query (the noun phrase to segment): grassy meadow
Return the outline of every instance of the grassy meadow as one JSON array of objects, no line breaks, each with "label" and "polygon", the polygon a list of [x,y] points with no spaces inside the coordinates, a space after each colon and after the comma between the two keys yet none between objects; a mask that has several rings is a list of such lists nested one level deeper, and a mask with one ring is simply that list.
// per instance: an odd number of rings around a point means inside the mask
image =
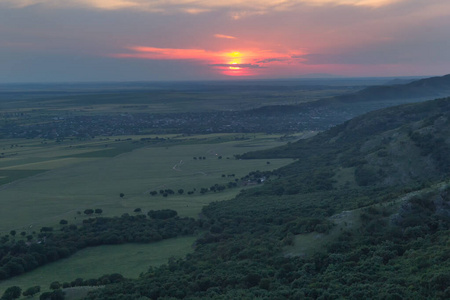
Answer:
[{"label": "grassy meadow", "polygon": [[193,250],[192,245],[197,237],[178,237],[180,238],[166,240],[155,243],[145,244],[128,244],[87,248],[76,253],[70,257],[41,267],[25,274],[6,280],[0,282],[0,294],[10,286],[19,286],[24,290],[32,286],[38,285],[41,286],[41,291],[47,291],[51,282],[58,281],[61,283],[66,282],[70,282],[78,278],[88,279],[89,278],[98,278],[105,274],[119,273],[128,278],[137,278],[139,274],[147,271],[150,266],[158,266],[166,263],[169,258],[181,258]]},{"label": "grassy meadow", "polygon": [[[228,188],[221,192],[200,194],[200,188],[208,188],[215,184],[225,184],[256,170],[265,171],[274,169],[290,163],[291,159],[255,160],[236,160],[233,155],[252,150],[268,148],[286,143],[277,135],[260,134],[256,135],[217,134],[184,137],[180,136],[164,136],[165,142],[153,144],[138,142],[143,136],[126,136],[94,139],[85,141],[67,140],[61,142],[38,140],[2,140],[0,146],[4,152],[0,164],[0,213],[0,233],[7,234],[12,230],[29,233],[38,232],[42,226],[53,226],[57,231],[60,220],[65,219],[71,224],[80,224],[87,216],[82,213],[87,208],[101,208],[104,216],[119,216],[125,213],[134,214],[135,208],[141,208],[144,214],[148,211],[167,208],[176,210],[180,216],[198,217],[203,206],[213,201],[232,199],[242,188]],[[115,246],[104,246],[85,249],[66,259],[39,268],[31,272],[0,282],[0,295],[8,286],[17,285],[24,288],[34,285],[41,285],[44,289],[53,281],[71,281],[78,277],[91,278],[116,272],[128,277],[136,277],[151,265],[163,264],[171,256],[182,257],[190,251],[196,237],[184,237],[146,245],[130,244]],[[162,189],[172,189],[176,193],[165,198],[160,194],[152,197],[148,192]],[[179,189],[184,189],[183,195],[177,194]],[[187,191],[195,191],[193,195],[188,195]]]},{"label": "grassy meadow", "polygon": [[[131,144],[130,149],[136,149],[110,158],[107,154],[91,157],[85,154],[95,153],[104,149],[102,145],[111,142],[94,140],[90,143],[84,142],[82,146],[65,144],[50,145],[40,144],[18,147],[17,155],[0,161],[0,175],[5,176],[1,179],[8,181],[8,173],[21,171],[24,178],[19,177],[9,178],[12,182],[0,186],[0,201],[3,208],[0,212],[0,232],[7,233],[11,230],[33,232],[43,226],[56,226],[61,219],[65,219],[72,223],[79,223],[85,216],[78,214],[89,208],[102,208],[104,216],[116,216],[125,213],[133,213],[135,208],[140,208],[144,211],[166,208],[174,209],[182,216],[196,217],[205,204],[232,198],[239,192],[239,188],[229,189],[217,193],[209,192],[203,195],[199,194],[200,188],[208,188],[216,183],[225,184],[254,170],[265,171],[275,169],[292,161],[288,159],[271,160],[269,165],[266,160],[250,160],[242,161],[234,159],[233,155],[253,150],[280,145],[279,136],[257,135],[250,135],[244,140],[233,140],[225,136],[201,136],[191,137],[188,141],[180,139],[179,143],[169,143],[165,146],[142,146]],[[151,196],[148,192],[161,189],[184,190],[184,195],[175,194],[165,198],[161,195]],[[193,195],[188,195],[187,191],[196,190]],[[193,157],[206,157],[200,160]],[[119,197],[122,192],[125,197]]]}]

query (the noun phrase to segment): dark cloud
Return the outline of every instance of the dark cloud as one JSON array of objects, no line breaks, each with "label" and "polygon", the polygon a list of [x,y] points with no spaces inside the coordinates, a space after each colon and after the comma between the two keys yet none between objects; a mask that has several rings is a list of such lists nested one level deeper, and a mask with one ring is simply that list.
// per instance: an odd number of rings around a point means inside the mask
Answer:
[{"label": "dark cloud", "polygon": [[288,59],[284,58],[270,58],[262,60],[255,62],[257,63],[266,64],[264,63],[279,62],[285,61]]}]

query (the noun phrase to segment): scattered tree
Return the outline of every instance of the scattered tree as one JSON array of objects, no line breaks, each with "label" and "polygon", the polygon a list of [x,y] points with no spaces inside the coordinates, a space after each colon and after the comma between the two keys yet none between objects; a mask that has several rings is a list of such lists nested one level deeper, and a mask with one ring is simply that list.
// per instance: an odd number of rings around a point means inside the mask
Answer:
[{"label": "scattered tree", "polygon": [[101,209],[95,209],[94,213],[95,211],[95,214],[102,214],[103,210]]},{"label": "scattered tree", "polygon": [[42,227],[40,230],[41,234],[43,232],[49,232],[53,231],[53,227]]},{"label": "scattered tree", "polygon": [[51,298],[51,294],[53,293],[49,292],[45,292],[41,294],[39,298],[41,300],[50,300]]},{"label": "scattered tree", "polygon": [[122,198],[124,197],[124,193],[120,193],[119,197],[120,195],[120,198]]},{"label": "scattered tree", "polygon": [[61,284],[57,281],[55,281],[50,284],[50,289],[55,290],[59,289],[61,288]]},{"label": "scattered tree", "polygon": [[64,293],[62,290],[58,289],[59,290],[55,290],[52,292],[46,292],[41,294],[39,299],[42,300],[64,300],[65,298]]},{"label": "scattered tree", "polygon": [[12,287],[7,288],[4,293],[1,299],[8,300],[16,299],[20,297],[22,291],[20,287],[16,286],[12,286]]},{"label": "scattered tree", "polygon": [[22,293],[22,295],[28,297],[26,296],[30,296],[31,297],[40,292],[40,286],[34,286],[32,287],[31,287],[26,290]]}]

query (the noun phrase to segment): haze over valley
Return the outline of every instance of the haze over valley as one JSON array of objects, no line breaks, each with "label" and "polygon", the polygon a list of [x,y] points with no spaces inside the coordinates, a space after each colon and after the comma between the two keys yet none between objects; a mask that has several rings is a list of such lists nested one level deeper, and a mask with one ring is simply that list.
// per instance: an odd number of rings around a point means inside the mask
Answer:
[{"label": "haze over valley", "polygon": [[137,300],[216,299],[450,299],[450,85],[449,2],[441,0],[293,0],[209,1],[83,0],[0,0],[0,299]]}]

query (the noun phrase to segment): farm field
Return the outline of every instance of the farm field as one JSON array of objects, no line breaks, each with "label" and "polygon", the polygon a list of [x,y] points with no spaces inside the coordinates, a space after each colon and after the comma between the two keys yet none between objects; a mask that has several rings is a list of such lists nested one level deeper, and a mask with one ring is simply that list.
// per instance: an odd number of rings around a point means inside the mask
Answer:
[{"label": "farm field", "polygon": [[170,113],[222,111],[251,109],[267,105],[277,105],[296,104],[355,91],[371,83],[370,81],[362,81],[358,80],[347,82],[328,82],[329,86],[325,87],[322,81],[301,84],[287,81],[273,85],[259,82],[249,83],[243,85],[237,82],[227,84],[223,86],[217,83],[193,84],[175,86],[171,84],[169,89],[163,84],[152,83],[151,85],[140,86],[136,84],[117,86],[108,85],[103,88],[80,84],[71,88],[63,85],[51,86],[52,91],[45,90],[45,85],[39,86],[4,86],[3,91],[0,95],[0,104],[5,112],[20,112],[43,116],[57,113],[61,115],[70,114],[84,114],[82,115],[113,113]]},{"label": "farm field", "polygon": [[101,246],[84,249],[67,258],[41,267],[28,273],[5,280],[0,282],[0,293],[10,286],[19,286],[23,290],[29,287],[37,285],[41,286],[42,291],[49,290],[50,283],[55,281],[64,282],[70,282],[78,278],[88,279],[91,278],[97,278],[105,274],[119,273],[128,278],[137,278],[139,274],[147,271],[150,266],[158,266],[166,263],[170,257],[181,258],[193,250],[192,245],[197,237],[180,237],[175,239],[171,239],[149,244],[129,244],[109,246]]},{"label": "farm field", "polygon": [[[90,208],[102,208],[104,216],[116,216],[125,213],[133,213],[135,208],[140,208],[144,211],[166,208],[174,209],[182,216],[197,217],[204,205],[213,201],[219,201],[232,198],[239,192],[239,188],[228,189],[217,193],[209,192],[203,195],[198,192],[202,188],[208,188],[215,184],[225,184],[256,170],[265,171],[280,167],[292,161],[288,159],[264,160],[250,160],[242,161],[234,159],[233,155],[253,150],[282,145],[279,135],[257,135],[239,136],[238,140],[231,139],[229,135],[195,136],[188,140],[179,138],[178,143],[172,138],[172,144],[142,146],[128,142],[130,151],[114,157],[108,157],[107,151],[98,156],[92,155],[106,149],[101,145],[112,142],[94,140],[75,145],[64,144],[50,145],[35,144],[17,143],[17,155],[5,158],[0,163],[0,174],[6,177],[13,172],[20,171],[25,177],[0,186],[0,201],[2,206],[9,209],[0,211],[0,232],[7,232],[11,230],[32,232],[43,226],[55,226],[62,218],[72,223],[80,222],[85,216],[79,213]],[[165,198],[161,195],[151,196],[148,192],[161,189],[184,190],[183,195],[175,194]],[[187,192],[195,189],[194,194],[188,196]],[[199,156],[206,159],[193,159]],[[123,197],[118,196],[123,193]]]},{"label": "farm field", "polygon": [[[233,155],[249,151],[271,147],[287,142],[281,136],[264,134],[250,135],[215,134],[184,137],[171,135],[162,137],[166,142],[147,144],[139,142],[141,138],[152,139],[156,136],[125,136],[93,139],[84,141],[68,140],[58,143],[54,141],[34,140],[3,140],[0,146],[4,152],[0,164],[0,206],[9,208],[0,210],[0,232],[7,234],[12,230],[32,234],[44,226],[51,226],[58,230],[60,220],[65,219],[71,224],[79,224],[88,217],[82,212],[86,209],[103,209],[102,216],[119,216],[125,213],[134,214],[135,208],[141,208],[144,214],[149,210],[168,209],[176,210],[179,215],[197,218],[203,206],[211,202],[231,199],[238,194],[242,187],[228,188],[221,192],[208,192],[203,195],[199,192],[201,188],[208,188],[215,184],[225,184],[256,170],[265,171],[274,169],[290,163],[292,159],[254,160],[236,160]],[[165,263],[169,257],[182,257],[189,252],[196,237],[181,237],[175,239],[143,245],[131,244],[87,248],[66,259],[41,267],[31,272],[0,282],[0,293],[9,286],[16,285],[24,288],[40,284],[44,289],[53,281],[72,281],[78,277],[95,278],[108,273],[120,273],[127,277],[136,277],[151,265],[159,265]],[[165,198],[159,193],[159,189],[172,189],[176,193]],[[150,196],[149,191],[158,191],[157,196]],[[303,134],[299,134],[291,138],[300,138]],[[187,191],[195,191],[193,195],[188,195]],[[183,195],[177,192],[183,188]]]}]

